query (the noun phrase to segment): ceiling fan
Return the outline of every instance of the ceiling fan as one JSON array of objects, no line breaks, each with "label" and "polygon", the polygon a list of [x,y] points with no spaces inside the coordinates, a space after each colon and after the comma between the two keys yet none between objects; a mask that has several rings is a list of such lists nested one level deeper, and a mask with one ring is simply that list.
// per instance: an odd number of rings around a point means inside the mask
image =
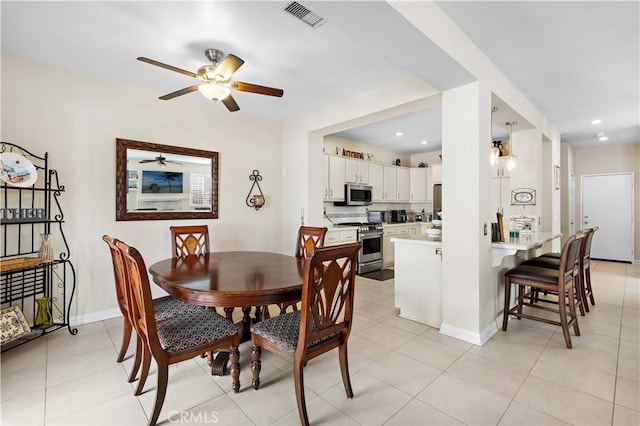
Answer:
[{"label": "ceiling fan", "polygon": [[231,81],[231,76],[243,65],[244,60],[230,53],[223,60],[223,53],[216,49],[206,49],[205,54],[212,64],[201,66],[196,73],[169,65],[144,57],[138,57],[137,60],[157,66],[192,77],[197,78],[203,82],[159,97],[162,100],[168,100],[198,90],[207,98],[220,101],[232,112],[240,109],[236,102],[230,93],[230,89],[278,97],[283,97],[283,90],[239,81]]},{"label": "ceiling fan", "polygon": [[155,162],[159,165],[162,166],[166,166],[166,163],[170,163],[179,165],[183,164],[175,161],[169,160],[168,160],[161,154],[158,155],[158,156],[153,159],[144,160],[140,160],[139,163],[150,163]]}]

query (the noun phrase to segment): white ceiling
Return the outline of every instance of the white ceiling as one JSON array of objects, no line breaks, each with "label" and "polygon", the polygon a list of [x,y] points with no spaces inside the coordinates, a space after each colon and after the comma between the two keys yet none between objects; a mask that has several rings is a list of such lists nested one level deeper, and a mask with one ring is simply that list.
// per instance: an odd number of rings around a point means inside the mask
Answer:
[{"label": "white ceiling", "polygon": [[[473,77],[393,10],[385,1],[300,2],[326,19],[325,24],[313,29],[283,11],[286,1],[180,2],[21,2],[1,1],[1,52],[153,90],[158,96],[198,83],[192,78],[135,60],[140,55],[192,71],[207,63],[203,50],[213,47],[245,59],[245,63],[234,75],[234,79],[284,89],[284,98],[232,92],[243,113],[284,121],[412,74],[442,91],[473,81]],[[594,134],[605,131],[611,143],[639,142],[640,11],[638,2],[524,2],[446,1],[437,3],[489,58],[530,99],[562,134],[562,140],[578,147],[598,144]],[[440,110],[435,108],[338,134],[406,153],[441,149]],[[204,108],[222,108],[195,92],[167,102],[201,102]],[[596,117],[604,121],[599,127],[589,124]],[[495,137],[506,129],[495,127]],[[403,131],[403,137],[395,137],[396,131]],[[428,140],[426,148],[419,141]]]}]

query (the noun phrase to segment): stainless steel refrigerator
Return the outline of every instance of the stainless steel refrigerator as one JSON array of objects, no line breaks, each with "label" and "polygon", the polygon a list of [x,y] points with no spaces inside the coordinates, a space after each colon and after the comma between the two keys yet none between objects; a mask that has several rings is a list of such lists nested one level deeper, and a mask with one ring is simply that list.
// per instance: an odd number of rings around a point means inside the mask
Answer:
[{"label": "stainless steel refrigerator", "polygon": [[442,184],[434,184],[433,187],[433,219],[440,219],[440,217],[436,214],[442,210]]}]

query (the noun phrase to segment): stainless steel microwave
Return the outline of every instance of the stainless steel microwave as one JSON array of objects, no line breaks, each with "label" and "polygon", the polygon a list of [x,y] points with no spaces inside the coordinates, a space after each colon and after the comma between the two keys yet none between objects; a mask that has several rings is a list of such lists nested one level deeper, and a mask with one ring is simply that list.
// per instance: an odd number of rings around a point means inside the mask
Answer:
[{"label": "stainless steel microwave", "polygon": [[352,206],[366,206],[372,204],[372,186],[368,185],[347,183],[345,185],[345,205]]}]

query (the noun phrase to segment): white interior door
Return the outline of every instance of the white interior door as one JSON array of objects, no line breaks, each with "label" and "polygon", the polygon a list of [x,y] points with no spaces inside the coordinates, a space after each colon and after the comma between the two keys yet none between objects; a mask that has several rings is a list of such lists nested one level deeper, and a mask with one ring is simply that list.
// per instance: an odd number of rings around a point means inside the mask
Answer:
[{"label": "white interior door", "polygon": [[618,173],[620,174],[586,175],[581,177],[581,186],[582,214],[581,218],[582,228],[599,227],[599,231],[594,236],[591,251],[591,258],[632,262],[633,258],[634,239],[633,222],[634,212],[633,173]]}]

